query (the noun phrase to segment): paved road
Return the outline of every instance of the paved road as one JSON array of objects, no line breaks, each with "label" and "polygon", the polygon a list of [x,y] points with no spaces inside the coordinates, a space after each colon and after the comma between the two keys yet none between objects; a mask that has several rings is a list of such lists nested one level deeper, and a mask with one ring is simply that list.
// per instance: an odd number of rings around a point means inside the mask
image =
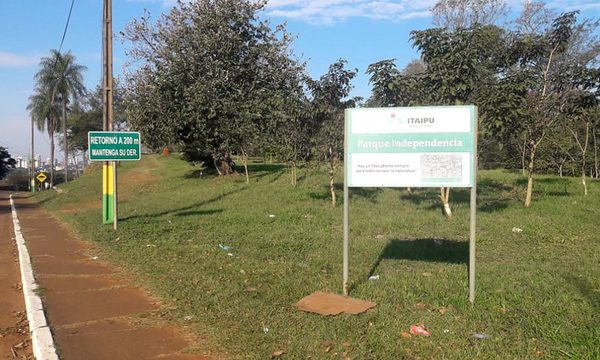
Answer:
[{"label": "paved road", "polygon": [[0,190],[0,306],[0,359],[33,359],[23,296],[21,289],[21,283],[19,265],[17,258],[17,249],[14,240],[14,233],[9,199],[10,191]]},{"label": "paved road", "polygon": [[89,243],[79,240],[54,218],[36,206],[25,196],[14,196],[22,231],[25,238],[36,278],[42,290],[42,300],[61,360],[109,360],[132,359],[181,360],[205,360],[218,358],[205,355],[189,354],[193,348],[196,354],[202,345],[185,335],[181,328],[164,323],[156,314],[161,305],[148,296],[144,290],[132,284],[128,278],[116,268],[96,257],[93,249]]}]

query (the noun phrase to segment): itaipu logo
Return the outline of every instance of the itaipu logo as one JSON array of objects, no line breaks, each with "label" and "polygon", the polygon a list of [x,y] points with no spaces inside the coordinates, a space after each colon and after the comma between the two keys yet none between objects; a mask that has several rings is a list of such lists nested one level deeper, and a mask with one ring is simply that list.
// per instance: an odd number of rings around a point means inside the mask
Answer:
[{"label": "itaipu logo", "polygon": [[408,124],[421,125],[432,125],[436,122],[434,117],[411,117],[406,119]]},{"label": "itaipu logo", "polygon": [[393,112],[389,114],[390,120],[389,118],[390,123],[400,124],[404,125],[408,125],[411,127],[425,127],[432,126],[435,122],[435,118],[426,116],[422,117],[406,117],[408,118],[399,117],[397,113]]}]

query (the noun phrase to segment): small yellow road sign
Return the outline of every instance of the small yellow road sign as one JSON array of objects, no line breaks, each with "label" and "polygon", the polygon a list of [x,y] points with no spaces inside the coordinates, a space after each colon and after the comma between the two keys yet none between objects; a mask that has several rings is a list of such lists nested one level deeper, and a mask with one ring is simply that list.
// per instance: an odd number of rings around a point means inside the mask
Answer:
[{"label": "small yellow road sign", "polygon": [[47,178],[46,174],[44,173],[39,173],[36,177],[36,178],[38,181],[44,183]]}]

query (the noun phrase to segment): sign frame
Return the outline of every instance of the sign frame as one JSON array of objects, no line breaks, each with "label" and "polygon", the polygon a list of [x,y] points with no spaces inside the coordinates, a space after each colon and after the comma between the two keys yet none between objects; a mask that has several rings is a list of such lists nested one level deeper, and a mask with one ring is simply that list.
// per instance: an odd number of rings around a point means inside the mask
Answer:
[{"label": "sign frame", "polygon": [[[348,282],[349,264],[349,230],[350,226],[349,209],[349,187],[457,187],[470,188],[470,217],[468,279],[469,301],[474,304],[475,296],[475,263],[476,241],[476,213],[477,175],[477,163],[478,111],[475,105],[458,105],[456,106],[408,107],[384,108],[368,108],[346,109],[344,125],[344,188],[343,211],[343,294],[347,296],[349,288]],[[470,168],[468,174],[468,183],[463,182],[458,187],[456,183],[438,183],[434,184],[414,183],[403,183],[391,184],[372,182],[367,184],[355,183],[350,180],[353,174],[352,153],[350,149],[351,141],[358,140],[352,137],[352,113],[359,111],[374,111],[421,112],[438,113],[442,116],[446,116],[454,109],[468,110],[470,115],[468,131],[445,131],[441,133],[467,133],[472,147],[468,152]],[[364,134],[377,134],[378,129],[383,129],[385,134],[404,134],[408,133],[419,134],[418,131],[399,132],[393,133],[386,131],[385,127],[390,126],[397,131],[406,130],[405,122],[378,124],[371,122],[363,127]],[[410,152],[394,149],[394,143],[387,143],[375,143],[377,148],[375,153],[390,154],[385,152],[379,152],[379,144],[387,150],[400,151],[391,153],[405,154]],[[428,119],[428,116],[417,117],[412,118]],[[388,158],[397,159],[402,157],[387,156]],[[452,119],[444,119],[449,123],[453,121]],[[425,153],[440,153],[431,151]],[[464,130],[464,126],[458,128]],[[391,141],[395,140],[392,135]],[[464,150],[463,153],[463,164],[464,162]],[[446,125],[451,126],[455,124]]]},{"label": "sign frame", "polygon": [[[141,137],[140,132],[126,131],[88,131],[88,157],[89,161],[137,161],[141,160]],[[105,151],[111,154],[101,155],[94,154],[94,150],[101,151]],[[97,140],[97,143],[92,140],[97,138],[103,138],[106,140]],[[130,155],[130,151],[135,151],[135,156]]]}]

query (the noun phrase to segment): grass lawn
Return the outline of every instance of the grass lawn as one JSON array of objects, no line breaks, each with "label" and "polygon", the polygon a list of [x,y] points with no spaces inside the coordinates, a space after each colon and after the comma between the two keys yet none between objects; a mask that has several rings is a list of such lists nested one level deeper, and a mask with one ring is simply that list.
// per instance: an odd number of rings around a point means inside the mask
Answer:
[{"label": "grass lawn", "polygon": [[[199,176],[190,165],[178,159],[150,156],[137,163],[124,163],[120,168],[120,223],[116,233],[110,225],[101,225],[101,177],[98,171],[61,187],[68,193],[44,192],[34,198],[84,237],[96,243],[112,260],[134,274],[137,280],[165,303],[164,316],[209,336],[234,358],[266,359],[278,349],[286,352],[281,358],[296,359],[429,359],[508,359],[547,358],[600,359],[600,188],[600,183],[591,181],[589,195],[585,198],[578,179],[541,176],[536,178],[533,207],[523,208],[525,180],[520,174],[503,171],[481,171],[478,181],[477,267],[477,292],[474,306],[468,302],[467,274],[469,219],[469,190],[452,189],[451,197],[454,219],[443,218],[437,199],[438,189],[352,189],[350,196],[350,286],[350,296],[377,302],[377,307],[363,314],[327,317],[296,311],[291,305],[316,290],[342,292],[342,206],[333,207],[329,204],[326,173],[317,169],[300,169],[301,180],[296,188],[291,187],[287,170],[282,165],[254,163],[250,165],[251,183],[247,185],[243,176],[226,177]],[[406,335],[411,324],[423,323],[433,335],[429,338]],[[474,338],[473,332],[487,335],[485,339]],[[369,281],[369,275],[379,275],[379,280]],[[514,227],[522,229],[522,233],[512,232]],[[224,251],[219,244],[232,247]]]}]

